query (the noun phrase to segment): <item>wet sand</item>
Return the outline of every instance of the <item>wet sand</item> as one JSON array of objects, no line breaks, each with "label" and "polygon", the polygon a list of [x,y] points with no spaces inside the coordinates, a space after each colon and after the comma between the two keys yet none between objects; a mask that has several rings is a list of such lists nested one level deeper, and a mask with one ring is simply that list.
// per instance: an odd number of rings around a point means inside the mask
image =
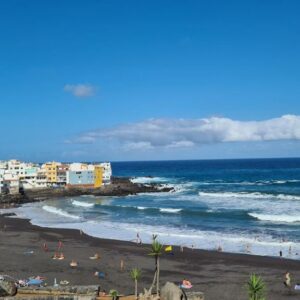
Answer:
[{"label": "wet sand", "polygon": [[[137,245],[132,242],[125,242],[95,238],[82,234],[78,230],[41,228],[32,225],[26,220],[0,216],[0,274],[6,274],[18,279],[22,279],[38,275],[46,277],[48,285],[53,285],[54,277],[59,282],[66,279],[71,284],[98,284],[107,291],[113,288],[124,294],[134,293],[134,285],[129,275],[129,270],[134,267],[142,268],[142,276],[139,289],[150,286],[154,270],[154,258],[148,255],[150,249],[149,245]],[[289,295],[283,284],[283,277],[286,270],[290,271],[292,278],[292,285],[300,281],[300,261],[276,258],[215,252],[211,251],[195,250],[185,248],[182,254],[179,248],[174,247],[174,256],[163,254],[161,258],[161,283],[168,281],[179,283],[183,278],[187,278],[192,282],[194,291],[204,291],[206,300],[247,300],[246,283],[250,273],[256,273],[262,276],[267,285],[267,300],[300,299],[300,294]],[[65,260],[55,260],[51,258],[58,245],[58,241],[62,241]],[[99,279],[93,275],[95,271],[105,272],[105,279]],[[72,258],[78,262],[78,268],[72,270],[69,265]],[[98,252],[102,257],[98,260],[92,260],[88,258]],[[120,271],[120,260],[124,261],[125,271]],[[42,247],[45,241],[49,249],[48,253],[44,251]]]}]

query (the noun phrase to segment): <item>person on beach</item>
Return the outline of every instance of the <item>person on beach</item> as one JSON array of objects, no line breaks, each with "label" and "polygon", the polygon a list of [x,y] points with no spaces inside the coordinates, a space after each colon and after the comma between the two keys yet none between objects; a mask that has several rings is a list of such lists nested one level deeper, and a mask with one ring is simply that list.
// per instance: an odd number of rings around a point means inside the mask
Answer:
[{"label": "person on beach", "polygon": [[47,245],[45,241],[43,244],[43,249],[45,252],[49,252],[47,251],[49,250]]},{"label": "person on beach", "polygon": [[59,241],[58,244],[58,251],[60,251],[62,249],[63,245],[61,241]]},{"label": "person on beach", "polygon": [[95,253],[94,256],[88,257],[92,260],[97,260],[101,258],[99,254],[97,253]]},{"label": "person on beach", "polygon": [[184,248],[182,244],[180,247],[180,252],[183,253],[184,252]]},{"label": "person on beach", "polygon": [[282,259],[283,254],[281,249],[279,252],[280,259],[281,257]]},{"label": "person on beach", "polygon": [[72,268],[76,268],[78,265],[78,263],[74,260],[72,260],[70,264],[71,269]]},{"label": "person on beach", "polygon": [[284,284],[290,291],[291,287],[291,277],[289,272],[287,271],[284,276]]},{"label": "person on beach", "polygon": [[124,261],[125,260],[121,259],[120,264],[120,269],[122,273],[124,270]]},{"label": "person on beach", "polygon": [[141,245],[142,243],[142,241],[140,237],[139,233],[137,233],[136,240],[138,245]]},{"label": "person on beach", "polygon": [[61,252],[57,259],[60,260],[61,260],[65,259],[64,254]]},{"label": "person on beach", "polygon": [[246,245],[246,253],[250,254],[251,252],[250,245],[248,242]]},{"label": "person on beach", "polygon": [[182,282],[181,286],[180,287],[185,289],[189,289],[192,288],[192,285],[190,281],[186,279],[185,278]]}]

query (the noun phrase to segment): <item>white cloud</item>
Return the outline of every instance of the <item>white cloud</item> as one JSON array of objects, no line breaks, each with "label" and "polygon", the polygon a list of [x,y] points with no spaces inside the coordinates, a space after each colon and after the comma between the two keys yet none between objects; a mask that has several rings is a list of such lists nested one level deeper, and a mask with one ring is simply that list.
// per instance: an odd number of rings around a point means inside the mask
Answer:
[{"label": "white cloud", "polygon": [[300,116],[294,115],[285,115],[277,118],[260,121],[238,121],[227,118],[217,117],[198,119],[151,119],[140,122],[120,125],[113,128],[94,130],[81,135],[70,141],[73,143],[93,143],[100,139],[118,140],[127,149],[149,149],[157,147],[174,148],[198,146],[204,144],[232,142],[272,141],[281,140],[300,140]]},{"label": "white cloud", "polygon": [[80,98],[89,97],[93,96],[95,93],[95,87],[91,86],[93,85],[85,84],[75,84],[77,85],[66,84],[64,87],[64,91],[69,92],[75,96]]}]

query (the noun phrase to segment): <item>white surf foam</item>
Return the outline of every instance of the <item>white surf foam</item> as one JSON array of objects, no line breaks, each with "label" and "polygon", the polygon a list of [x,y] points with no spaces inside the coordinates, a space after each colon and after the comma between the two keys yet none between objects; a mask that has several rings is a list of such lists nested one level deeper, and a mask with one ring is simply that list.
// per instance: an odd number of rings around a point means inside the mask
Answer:
[{"label": "white surf foam", "polygon": [[89,203],[76,200],[73,200],[72,203],[72,205],[79,207],[83,207],[88,208],[95,206],[94,205],[93,203]]},{"label": "white surf foam", "polygon": [[242,198],[263,199],[269,199],[290,200],[300,200],[300,196],[295,195],[281,194],[276,195],[272,194],[263,193],[257,192],[199,192],[199,196],[204,197],[225,198]]},{"label": "white surf foam", "polygon": [[251,185],[261,185],[259,186],[266,185],[281,185],[291,183],[296,183],[300,182],[300,180],[295,179],[293,180],[268,180],[250,181],[240,181],[242,182],[236,181],[229,182],[223,181],[205,181],[199,182],[199,185],[242,185],[240,186],[246,185],[244,186]]},{"label": "white surf foam", "polygon": [[143,210],[148,209],[148,207],[138,206],[137,209],[139,210]]},{"label": "white surf foam", "polygon": [[247,214],[259,220],[264,221],[272,222],[285,223],[291,223],[300,222],[300,215],[296,216],[290,215],[277,215],[269,214],[253,213],[249,213]]},{"label": "white surf foam", "polygon": [[[60,211],[54,207],[48,206],[55,217],[53,219],[44,208],[47,204],[43,206],[39,203],[35,203],[16,208],[14,211],[19,217],[30,218],[33,224],[47,227],[80,229],[89,235],[102,238],[122,240],[130,241],[136,238],[137,231],[144,242],[151,243],[153,234],[158,234],[159,240],[165,245],[182,245],[186,247],[191,247],[211,250],[217,248],[220,244],[224,251],[231,252],[244,253],[250,244],[251,253],[259,255],[272,255],[277,256],[281,249],[286,257],[300,259],[296,254],[300,252],[300,244],[292,241],[284,242],[279,238],[275,239],[271,236],[265,233],[259,233],[252,234],[247,231],[229,232],[206,231],[195,229],[174,227],[171,225],[149,225],[137,223],[129,223],[111,220],[88,221],[71,219],[71,222],[66,222],[65,213]],[[288,256],[289,247],[292,247],[292,255]]]},{"label": "white surf foam", "polygon": [[53,206],[44,205],[42,208],[44,210],[52,214],[54,214],[64,217],[75,219],[79,220],[81,218],[78,216],[72,215],[65,211],[61,209],[53,207]]},{"label": "white surf foam", "polygon": [[177,213],[181,211],[182,211],[182,209],[168,208],[160,208],[160,210],[159,208],[160,212],[165,213]]},{"label": "white surf foam", "polygon": [[169,183],[167,184],[162,184],[160,188],[158,189],[168,188],[172,188],[171,193],[181,193],[187,191],[188,187],[188,185],[184,184],[175,184]]},{"label": "white surf foam", "polygon": [[131,178],[130,181],[134,183],[141,183],[146,184],[158,182],[164,182],[168,181],[168,179],[163,177],[134,177],[136,178]]}]

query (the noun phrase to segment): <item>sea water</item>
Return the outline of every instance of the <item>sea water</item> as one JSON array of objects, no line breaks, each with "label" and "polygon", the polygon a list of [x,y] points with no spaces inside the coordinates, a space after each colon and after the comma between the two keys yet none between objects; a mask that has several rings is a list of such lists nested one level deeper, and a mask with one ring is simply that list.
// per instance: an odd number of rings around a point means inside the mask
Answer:
[{"label": "sea water", "polygon": [[18,216],[29,218],[33,224],[50,227],[80,229],[92,236],[120,240],[135,241],[138,233],[143,242],[151,242],[152,234],[157,234],[160,241],[166,245],[172,244],[203,249],[216,249],[221,247],[223,251],[241,253],[276,256],[282,251],[284,257],[300,259],[300,159],[254,159],[250,160],[213,160],[134,162],[112,162],[114,176],[129,176],[133,182],[149,184],[156,183],[174,188],[174,192],[164,193],[147,193],[134,196],[120,197],[103,197],[85,196],[53,199],[44,202],[27,204],[15,210]]}]

